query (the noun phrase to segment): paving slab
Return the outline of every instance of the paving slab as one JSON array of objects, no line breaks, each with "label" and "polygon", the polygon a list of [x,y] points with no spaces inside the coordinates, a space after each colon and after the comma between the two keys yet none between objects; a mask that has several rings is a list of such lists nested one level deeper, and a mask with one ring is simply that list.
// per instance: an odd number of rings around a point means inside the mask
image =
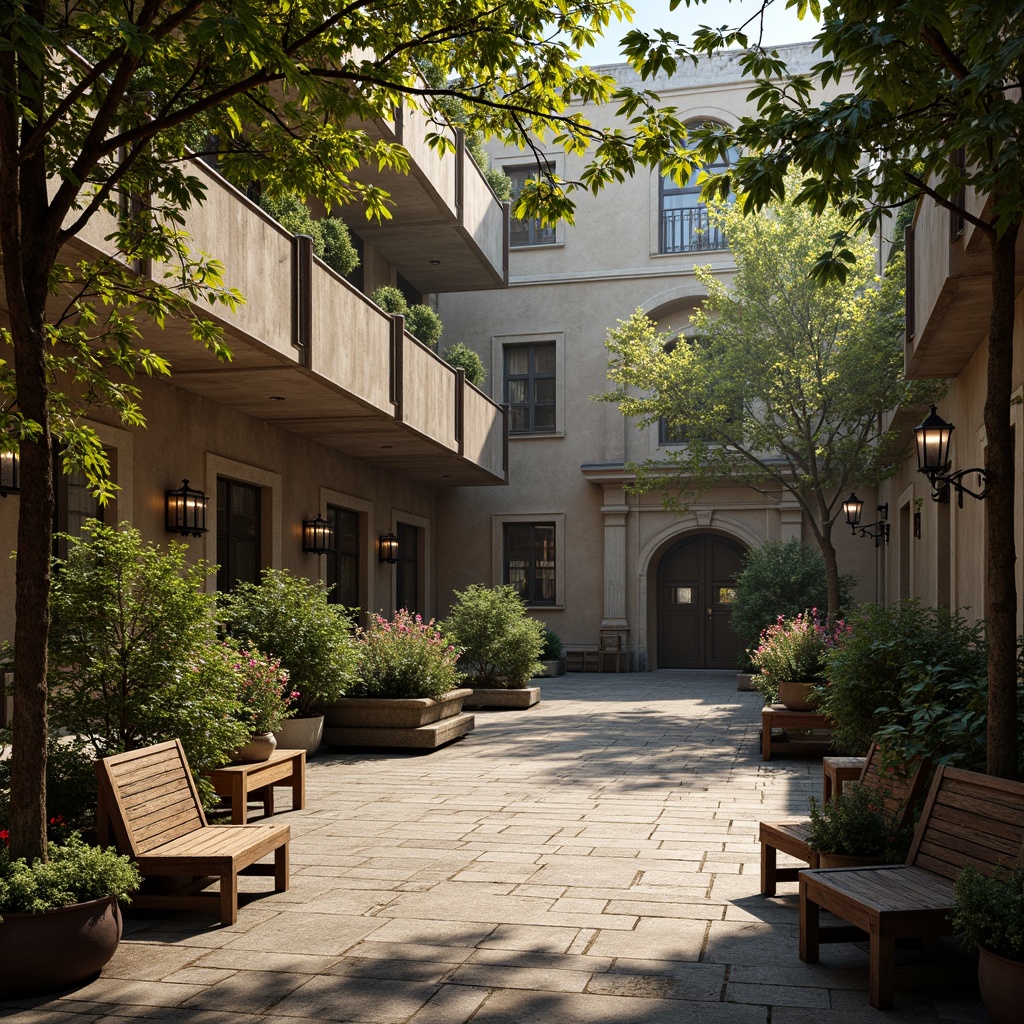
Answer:
[{"label": "paving slab", "polygon": [[806,816],[808,796],[821,794],[821,762],[759,759],[760,696],[735,690],[735,673],[659,671],[624,675],[573,673],[544,682],[544,700],[527,714],[480,712],[474,732],[430,755],[398,752],[319,753],[307,765],[307,808],[274,817],[291,826],[292,886],[286,893],[268,894],[263,880],[248,881],[237,925],[223,928],[204,914],[126,912],[125,935],[115,958],[99,978],[70,992],[0,1003],[2,1024],[294,1024],[317,1021],[392,1024],[877,1024],[881,1021],[980,1024],[987,1019],[979,999],[971,961],[946,942],[901,956],[894,1010],[880,1015],[867,1004],[867,954],[862,944],[828,945],[816,966],[799,962],[796,883],[782,883],[777,898],[759,896],[758,822]]}]

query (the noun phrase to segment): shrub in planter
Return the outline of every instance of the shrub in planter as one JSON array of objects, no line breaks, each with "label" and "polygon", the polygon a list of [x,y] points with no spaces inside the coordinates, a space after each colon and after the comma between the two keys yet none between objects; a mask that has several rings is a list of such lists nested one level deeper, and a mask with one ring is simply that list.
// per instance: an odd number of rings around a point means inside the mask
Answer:
[{"label": "shrub in planter", "polygon": [[258,585],[243,584],[221,598],[221,619],[236,642],[278,660],[289,675],[290,689],[299,695],[294,698],[295,715],[308,717],[322,714],[325,707],[342,698],[355,673],[356,657],[352,621],[348,610],[328,602],[328,591],[322,583],[295,576],[285,570],[264,569]]},{"label": "shrub in planter", "polygon": [[240,722],[232,652],[217,640],[212,598],[204,589],[205,578],[214,570],[205,563],[189,566],[185,560],[186,545],[171,543],[166,550],[142,541],[140,533],[125,524],[118,530],[95,522],[86,525],[87,537],[67,537],[68,554],[55,573],[51,592],[50,673],[50,711],[53,724],[85,739],[98,757],[180,737],[198,784],[206,795],[212,794],[204,773],[228,761],[228,753],[247,739],[245,726]]},{"label": "shrub in planter", "polygon": [[780,615],[777,622],[763,631],[759,643],[752,656],[752,661],[758,672],[753,681],[755,687],[765,697],[766,703],[774,703],[778,698],[779,684],[783,682],[809,683],[816,684],[824,681],[826,656],[846,635],[847,627],[842,620],[830,625],[818,617],[817,608],[808,615],[800,613],[790,620]]},{"label": "shrub in planter", "polygon": [[[778,616],[793,617],[809,608],[824,608],[828,605],[826,572],[821,552],[794,539],[785,542],[771,541],[744,554],[743,565],[734,582],[735,593],[730,609],[730,624],[740,638],[743,651],[740,657],[740,671],[753,672],[751,656],[763,631],[778,620]],[[840,578],[841,608],[849,608],[857,578],[844,573]]]},{"label": "shrub in planter", "polygon": [[382,286],[369,295],[370,300],[386,312],[403,315],[406,320],[406,327],[418,340],[430,348],[435,349],[443,330],[443,325],[441,319],[431,306],[419,304],[410,305],[400,290],[393,286]]},{"label": "shrub in planter", "polygon": [[1024,868],[1017,867],[994,877],[987,877],[972,866],[966,866],[956,881],[952,918],[955,934],[969,946],[980,946],[1000,956],[1024,963]]},{"label": "shrub in planter", "polygon": [[395,613],[394,619],[390,621],[377,614],[372,615],[367,628],[356,630],[357,665],[356,678],[348,691],[348,696],[355,698],[436,698],[457,688],[460,680],[456,665],[460,651],[443,636],[432,620],[425,622],[419,614],[412,615],[404,609]]},{"label": "shrub in planter", "polygon": [[847,749],[862,751],[876,738],[906,761],[922,755],[931,761],[984,771],[987,710],[987,648],[982,625],[968,622],[958,615],[910,601],[892,607],[860,606],[851,617],[849,635],[828,656],[829,685],[822,695],[821,709],[834,721],[836,743]]},{"label": "shrub in planter", "polygon": [[512,586],[486,587],[474,584],[461,592],[456,591],[456,601],[441,626],[443,631],[462,651],[458,664],[467,684],[474,687],[519,689],[527,685],[532,676],[542,668],[538,660],[544,647],[544,626],[527,615],[525,604]]},{"label": "shrub in planter", "polygon": [[554,660],[562,657],[563,645],[560,637],[547,627],[543,627],[543,646],[540,655],[541,661]]},{"label": "shrub in planter", "polygon": [[341,276],[345,277],[359,265],[359,258],[346,225],[340,218],[328,216],[317,220],[299,194],[293,191],[275,195],[265,194],[260,197],[259,204],[286,229],[295,234],[311,236],[313,252]]},{"label": "shrub in planter", "polygon": [[846,787],[838,798],[833,799],[823,806],[814,798],[810,798],[810,822],[809,847],[820,853],[835,854],[876,859],[881,863],[899,863],[905,860],[913,835],[912,826],[899,827],[894,814],[887,810],[880,793],[855,783]]}]

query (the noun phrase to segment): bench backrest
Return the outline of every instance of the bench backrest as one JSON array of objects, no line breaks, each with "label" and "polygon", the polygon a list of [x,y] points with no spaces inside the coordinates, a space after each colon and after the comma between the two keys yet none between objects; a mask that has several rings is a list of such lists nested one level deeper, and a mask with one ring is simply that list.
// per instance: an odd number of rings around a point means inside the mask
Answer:
[{"label": "bench backrest", "polygon": [[906,863],[926,869],[954,881],[966,865],[971,864],[986,876],[992,876],[1002,869],[1010,869],[1018,864],[1024,851],[1024,784],[958,769],[940,766],[936,772]]},{"label": "bench backrest", "polygon": [[118,846],[122,852],[138,857],[163,844],[207,826],[201,803],[180,741],[176,739],[148,747],[106,757],[97,761],[95,766],[100,788],[100,812],[106,814],[113,826]]},{"label": "bench backrest", "polygon": [[928,765],[919,759],[909,765],[885,766],[882,747],[873,743],[869,750],[859,783],[881,795],[884,805],[900,827],[912,822],[918,804],[923,794],[928,775]]}]

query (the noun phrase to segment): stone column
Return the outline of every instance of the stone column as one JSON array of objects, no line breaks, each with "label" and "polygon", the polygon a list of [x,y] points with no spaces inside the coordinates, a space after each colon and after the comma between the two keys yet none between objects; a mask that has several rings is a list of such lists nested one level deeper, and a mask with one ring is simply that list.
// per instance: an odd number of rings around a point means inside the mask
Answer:
[{"label": "stone column", "polygon": [[622,633],[624,642],[629,625],[626,614],[627,574],[626,545],[626,523],[629,510],[625,500],[625,494],[621,486],[604,486],[604,502],[601,509],[604,519],[604,590],[601,629]]}]

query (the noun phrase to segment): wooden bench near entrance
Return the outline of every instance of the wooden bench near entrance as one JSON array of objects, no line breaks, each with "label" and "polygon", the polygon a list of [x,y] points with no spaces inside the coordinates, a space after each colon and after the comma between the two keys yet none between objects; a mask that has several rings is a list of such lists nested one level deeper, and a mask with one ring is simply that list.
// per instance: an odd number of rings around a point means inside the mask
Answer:
[{"label": "wooden bench near entrance", "polygon": [[[190,881],[171,893],[139,892],[133,896],[133,906],[157,909],[212,910],[219,913],[222,925],[237,923],[239,873],[273,875],[275,893],[287,890],[289,882],[288,845],[291,831],[287,825],[270,824],[209,826],[179,739],[99,759],[95,765],[99,784],[98,831],[101,845],[109,845],[112,831],[118,849],[136,862],[143,876],[188,876]],[[219,893],[203,891],[219,880]],[[273,864],[256,863],[273,854]]]},{"label": "wooden bench near entrance", "polygon": [[[800,957],[805,963],[818,963],[820,943],[869,940],[869,990],[871,1006],[880,1009],[891,1008],[893,999],[896,939],[950,935],[954,884],[964,866],[972,865],[988,877],[1018,865],[1024,852],[1024,784],[942,766],[938,767],[905,864],[901,865],[800,871]],[[825,910],[850,923],[844,926],[821,927],[820,910]]]}]

